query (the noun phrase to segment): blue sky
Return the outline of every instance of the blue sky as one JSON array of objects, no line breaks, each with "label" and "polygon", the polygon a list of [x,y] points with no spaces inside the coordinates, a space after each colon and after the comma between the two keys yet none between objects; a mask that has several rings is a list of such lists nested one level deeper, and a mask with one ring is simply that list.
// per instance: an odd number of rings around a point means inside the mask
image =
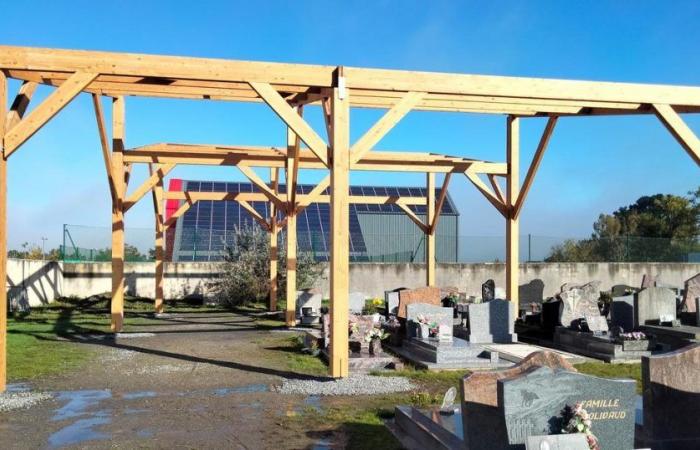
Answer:
[{"label": "blue sky", "polygon": [[[700,2],[660,2],[644,1],[584,2],[537,1],[448,2],[426,1],[323,2],[319,1],[275,2],[123,2],[32,2],[31,15],[20,1],[2,5],[1,44],[120,51],[256,60],[540,77],[700,85],[700,59],[695,57],[700,39]],[[630,203],[642,195],[660,192],[682,194],[700,185],[700,171],[654,117],[561,118],[521,217],[521,233],[552,236],[585,236],[599,214]],[[110,223],[110,202],[90,98],[81,95],[9,159],[9,247],[48,238],[47,247],[60,244],[63,223],[107,227]],[[263,105],[128,98],[127,103],[127,147],[162,141],[228,144],[283,145],[286,132],[279,119]],[[376,148],[435,152],[501,161],[505,159],[505,117],[499,116],[411,112]],[[503,236],[503,220],[462,176],[452,180],[450,193],[461,213],[460,234],[476,236]],[[244,180],[235,168],[179,168],[171,174],[183,179]],[[350,179],[354,183],[409,185],[424,184],[424,176],[401,174],[357,174]],[[522,126],[522,167],[523,177],[544,124],[543,119],[529,119]],[[153,226],[151,201],[147,198],[127,214],[127,227],[134,236]],[[359,110],[351,116],[352,139],[358,138],[382,112]],[[321,128],[320,111],[311,107],[306,114],[317,129]],[[145,178],[145,170],[135,170],[132,187]],[[700,132],[700,117],[687,117],[689,125]],[[302,174],[303,182],[318,180],[323,173]],[[34,100],[41,100],[50,89],[41,87]]]}]

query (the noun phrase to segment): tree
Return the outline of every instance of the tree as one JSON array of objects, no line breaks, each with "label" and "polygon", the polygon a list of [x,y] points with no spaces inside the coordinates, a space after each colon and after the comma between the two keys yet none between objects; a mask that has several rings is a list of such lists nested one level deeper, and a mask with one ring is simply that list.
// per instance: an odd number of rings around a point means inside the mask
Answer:
[{"label": "tree", "polygon": [[553,248],[547,261],[680,261],[691,251],[698,251],[700,234],[700,188],[688,193],[688,197],[663,194],[641,197],[633,204],[620,208],[611,214],[601,214],[594,224],[591,238],[577,241],[569,240]]},{"label": "tree", "polygon": [[41,247],[37,245],[33,245],[25,241],[21,246],[22,250],[8,250],[8,257],[11,258],[33,260],[39,260],[58,261],[60,258],[60,249],[50,249],[47,254],[44,254]]}]

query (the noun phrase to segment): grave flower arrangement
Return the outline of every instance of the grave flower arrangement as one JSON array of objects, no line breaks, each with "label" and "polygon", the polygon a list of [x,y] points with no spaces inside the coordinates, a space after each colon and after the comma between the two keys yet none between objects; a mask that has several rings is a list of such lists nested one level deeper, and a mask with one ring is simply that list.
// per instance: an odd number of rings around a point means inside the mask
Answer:
[{"label": "grave flower arrangement", "polygon": [[619,338],[623,340],[634,341],[638,341],[645,340],[648,338],[647,337],[643,332],[639,331],[635,331],[633,332],[621,333],[619,334]]},{"label": "grave flower arrangement", "polygon": [[387,338],[389,334],[378,328],[372,328],[366,332],[364,338],[365,342],[370,342],[375,339],[379,340],[383,340]]},{"label": "grave flower arrangement", "polygon": [[569,405],[562,411],[562,417],[564,425],[561,431],[563,434],[580,433],[584,433],[590,450],[600,450],[600,446],[596,437],[591,430],[592,422],[589,415],[586,410],[582,407],[582,403],[578,402],[572,409]]}]

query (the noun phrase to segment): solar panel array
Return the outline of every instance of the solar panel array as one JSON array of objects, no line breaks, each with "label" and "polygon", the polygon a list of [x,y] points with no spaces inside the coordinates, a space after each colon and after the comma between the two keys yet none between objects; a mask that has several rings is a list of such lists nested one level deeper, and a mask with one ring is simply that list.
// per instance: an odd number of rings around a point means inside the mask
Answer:
[{"label": "solar panel array", "polygon": [[[232,233],[235,229],[250,226],[260,226],[236,201],[197,201],[178,221],[173,256],[177,261],[207,261],[220,260],[226,248],[232,241]],[[298,252],[312,252],[318,260],[327,260],[330,247],[330,205],[326,203],[313,203],[304,209],[297,218],[297,230]],[[358,218],[359,214],[405,214],[398,206],[391,204],[350,204],[350,261],[367,261],[367,248]],[[195,192],[260,192],[252,183],[237,182],[219,182],[183,181],[183,190]],[[426,197],[426,189],[418,187],[351,186],[351,196],[383,196]],[[252,207],[263,217],[269,217],[269,202],[250,202]],[[458,215],[448,195],[442,207],[442,215]],[[316,186],[312,185],[297,185],[298,194],[307,194]],[[426,205],[410,205],[411,209],[418,215],[426,213]],[[286,193],[286,185],[279,185],[279,192]]]}]

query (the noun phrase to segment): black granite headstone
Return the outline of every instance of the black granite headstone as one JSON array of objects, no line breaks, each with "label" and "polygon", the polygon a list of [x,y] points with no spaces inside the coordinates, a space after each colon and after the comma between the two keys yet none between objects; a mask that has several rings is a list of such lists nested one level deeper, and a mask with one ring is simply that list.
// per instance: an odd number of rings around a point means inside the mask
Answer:
[{"label": "black granite headstone", "polygon": [[488,279],[482,286],[482,300],[485,302],[493,300],[495,297],[495,283],[493,279]]},{"label": "black granite headstone", "polygon": [[528,436],[559,433],[564,425],[560,416],[566,406],[572,407],[579,402],[589,414],[592,421],[591,431],[597,438],[602,449],[634,449],[635,417],[635,381],[605,379],[583,374],[565,371],[554,371],[547,367],[538,367],[515,377],[498,381],[498,405],[506,425],[508,444],[514,448],[525,443]]}]

